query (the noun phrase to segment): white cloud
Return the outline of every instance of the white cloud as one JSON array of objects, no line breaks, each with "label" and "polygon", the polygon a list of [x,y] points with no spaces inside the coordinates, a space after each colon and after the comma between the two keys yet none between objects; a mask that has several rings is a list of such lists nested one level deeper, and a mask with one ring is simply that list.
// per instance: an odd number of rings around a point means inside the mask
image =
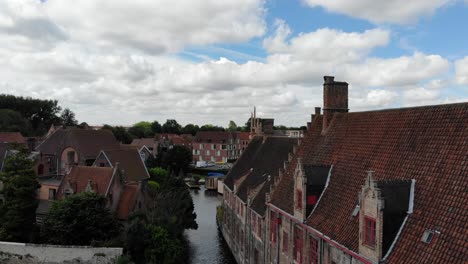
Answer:
[{"label": "white cloud", "polygon": [[468,85],[468,56],[464,58],[456,61],[455,64],[455,78],[457,83],[463,85]]},{"label": "white cloud", "polygon": [[353,84],[367,86],[401,86],[414,85],[423,80],[437,76],[447,71],[449,67],[449,61],[438,55],[428,55],[417,52],[410,56],[403,56],[395,58],[386,59],[378,58],[367,58],[364,62],[360,63],[345,65],[340,72],[343,76]]},{"label": "white cloud", "polygon": [[375,23],[387,23],[404,24],[417,21],[420,17],[432,15],[438,7],[439,8],[452,2],[451,0],[413,0],[409,1],[405,0],[355,0],[351,1],[347,0],[302,0],[312,7],[320,6],[331,12],[343,14],[371,21]]},{"label": "white cloud", "polygon": [[276,22],[277,28],[276,34],[272,37],[264,39],[264,47],[271,53],[290,54],[294,56],[298,59],[311,59],[317,62],[336,61],[354,61],[361,58],[375,48],[380,46],[384,46],[388,44],[390,37],[390,31],[379,29],[373,29],[362,32],[352,32],[350,33],[332,29],[326,28],[319,29],[313,32],[307,33],[302,33],[288,41],[287,38],[291,32],[289,28],[283,21]]},{"label": "white cloud", "polygon": [[155,54],[179,51],[189,45],[204,45],[216,43],[223,43],[242,42],[254,37],[262,36],[265,30],[263,0],[208,0],[204,1],[182,0],[177,1],[165,0],[150,1],[146,0],[129,1],[125,0],[83,0],[77,1],[49,0],[43,4],[45,13],[55,22],[61,25],[73,39],[83,42],[93,42],[99,46],[114,49],[120,47],[142,50]]},{"label": "white cloud", "polygon": [[399,94],[395,91],[391,91],[382,89],[368,90],[363,90],[358,91],[352,91],[350,98],[350,107],[353,111],[370,109],[381,108],[387,107],[393,104],[398,98]]},{"label": "white cloud", "polygon": [[[194,1],[187,1],[185,8],[168,4],[165,10],[155,9],[154,1],[138,1],[128,6],[123,2],[93,1],[86,0],[73,2],[73,8],[64,7],[66,1],[50,0],[44,4],[31,0],[0,2],[0,56],[0,92],[59,100],[60,104],[73,110],[79,120],[90,123],[131,124],[140,120],[158,120],[163,122],[167,118],[174,118],[183,124],[189,123],[226,125],[230,119],[242,125],[247,120],[252,106],[257,104],[257,110],[266,116],[276,118],[276,124],[303,125],[309,118],[314,106],[321,106],[323,75],[336,75],[336,79],[350,82],[350,106],[352,111],[421,103],[402,99],[417,93],[419,97],[434,101],[440,98],[440,91],[446,87],[446,76],[450,63],[441,56],[416,52],[411,55],[389,58],[369,57],[375,49],[390,44],[390,31],[378,28],[357,32],[344,32],[340,30],[325,28],[292,36],[292,31],[285,21],[276,21],[276,33],[262,42],[268,55],[260,61],[254,57],[244,63],[238,63],[229,58],[209,59],[195,63],[166,53],[184,48],[188,45],[201,45],[227,41],[241,41],[263,34],[263,1],[246,0],[238,1],[204,1],[195,6]],[[34,34],[33,21],[43,21],[41,34]],[[185,13],[189,11],[202,17],[192,18]],[[429,98],[432,93],[437,99]],[[110,19],[117,18],[119,23]]]}]

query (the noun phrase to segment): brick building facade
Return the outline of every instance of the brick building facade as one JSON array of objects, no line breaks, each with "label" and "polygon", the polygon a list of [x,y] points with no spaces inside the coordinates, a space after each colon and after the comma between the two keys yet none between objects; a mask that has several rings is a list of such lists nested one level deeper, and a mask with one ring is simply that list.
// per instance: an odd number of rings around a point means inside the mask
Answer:
[{"label": "brick building facade", "polygon": [[249,132],[210,131],[198,131],[192,142],[193,162],[202,161],[220,163],[232,162],[240,156],[248,144],[249,140]]}]

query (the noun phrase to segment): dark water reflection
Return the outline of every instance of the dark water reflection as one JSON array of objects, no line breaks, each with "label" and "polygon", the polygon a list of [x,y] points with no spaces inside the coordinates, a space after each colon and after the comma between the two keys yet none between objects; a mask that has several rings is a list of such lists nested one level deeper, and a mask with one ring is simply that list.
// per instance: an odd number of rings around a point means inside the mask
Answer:
[{"label": "dark water reflection", "polygon": [[221,234],[217,228],[216,221],[216,206],[221,205],[221,196],[214,192],[207,192],[202,186],[202,190],[192,190],[190,191],[193,198],[195,209],[197,216],[198,230],[187,230],[186,235],[190,243],[191,264],[236,264],[236,263],[229,249],[223,239]]}]

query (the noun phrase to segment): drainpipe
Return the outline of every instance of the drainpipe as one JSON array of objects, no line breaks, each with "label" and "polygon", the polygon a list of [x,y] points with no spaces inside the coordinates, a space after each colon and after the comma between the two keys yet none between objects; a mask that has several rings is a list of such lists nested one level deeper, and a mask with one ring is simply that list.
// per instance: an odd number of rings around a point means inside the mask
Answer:
[{"label": "drainpipe", "polygon": [[[279,264],[280,262],[280,242],[279,237],[280,231],[282,227],[282,223],[283,222],[279,221],[280,217],[278,213],[275,214],[277,214],[276,219],[277,223],[276,234],[276,257],[276,263]],[[270,211],[271,213],[271,210]]]}]

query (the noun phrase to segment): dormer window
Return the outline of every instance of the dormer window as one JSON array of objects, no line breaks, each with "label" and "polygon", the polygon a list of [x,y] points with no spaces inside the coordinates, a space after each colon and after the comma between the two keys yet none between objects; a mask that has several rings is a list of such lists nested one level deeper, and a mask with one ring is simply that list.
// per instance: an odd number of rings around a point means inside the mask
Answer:
[{"label": "dormer window", "polygon": [[431,244],[433,240],[433,238],[437,235],[435,234],[437,233],[432,230],[426,230],[423,234],[421,241],[427,244]]},{"label": "dormer window", "polygon": [[364,228],[363,226],[364,232],[364,243],[369,246],[375,246],[376,222],[376,220],[370,217],[367,217],[366,215],[364,222]]}]

